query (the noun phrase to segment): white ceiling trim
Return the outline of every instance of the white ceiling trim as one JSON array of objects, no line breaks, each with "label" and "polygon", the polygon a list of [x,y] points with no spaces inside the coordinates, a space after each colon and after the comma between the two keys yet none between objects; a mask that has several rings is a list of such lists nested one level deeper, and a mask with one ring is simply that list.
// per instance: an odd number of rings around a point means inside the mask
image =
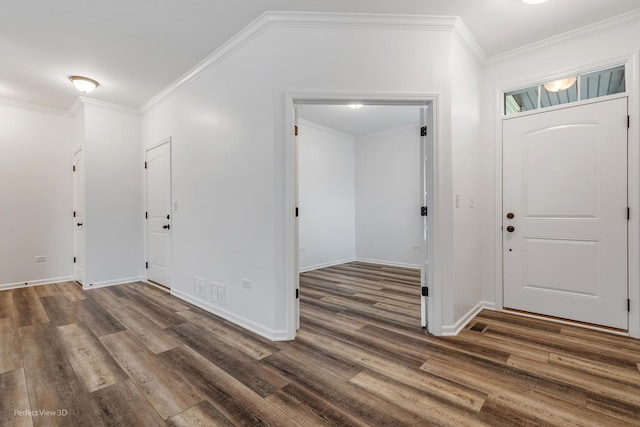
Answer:
[{"label": "white ceiling trim", "polygon": [[487,56],[482,48],[468,28],[464,23],[461,18],[458,18],[454,25],[453,33],[454,35],[466,50],[480,68],[484,68],[487,61]]},{"label": "white ceiling trim", "polygon": [[104,108],[133,114],[138,115],[140,114],[139,109],[130,107],[98,100],[80,96],[82,97],[77,98],[83,103],[81,104],[98,106]]},{"label": "white ceiling trim", "polygon": [[451,16],[384,15],[380,14],[321,13],[311,12],[265,12],[240,32],[173,83],[161,91],[140,107],[139,112],[142,113],[154,107],[197,79],[268,29],[273,27],[326,28],[388,29],[403,30],[434,31],[447,31],[452,32],[480,65],[484,63],[485,54],[473,36],[466,27],[459,17]]},{"label": "white ceiling trim", "polygon": [[113,110],[118,111],[124,112],[136,115],[140,114],[138,110],[134,108],[120,105],[97,100],[81,96],[79,96],[74,102],[66,113],[68,116],[75,117],[80,110],[84,105],[93,105]]},{"label": "white ceiling trim", "polygon": [[485,62],[486,66],[502,63],[521,56],[572,40],[589,36],[608,31],[621,26],[630,25],[636,23],[640,18],[640,8],[632,11],[592,24],[573,30],[542,40],[502,53],[488,57]]},{"label": "white ceiling trim", "polygon": [[355,141],[356,137],[350,134],[319,124],[308,120],[302,119],[298,119],[298,125],[301,125],[313,128],[340,137],[351,140],[351,141]]},{"label": "white ceiling trim", "polygon": [[38,105],[4,98],[0,98],[0,104],[29,110],[39,112],[52,114],[63,115],[69,115],[69,111],[55,108],[42,106]]}]

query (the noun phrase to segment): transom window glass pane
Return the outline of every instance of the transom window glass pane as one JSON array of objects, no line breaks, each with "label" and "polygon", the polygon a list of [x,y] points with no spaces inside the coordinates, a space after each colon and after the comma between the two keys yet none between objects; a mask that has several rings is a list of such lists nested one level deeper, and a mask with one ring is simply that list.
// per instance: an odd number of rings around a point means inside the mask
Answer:
[{"label": "transom window glass pane", "polygon": [[586,100],[626,92],[625,75],[625,66],[621,65],[607,69],[546,82],[539,85],[512,91],[504,94],[505,114],[508,115],[575,102],[579,100]]},{"label": "transom window glass pane", "polygon": [[623,65],[617,67],[592,73],[586,74],[581,76],[581,99],[590,99],[625,92],[625,68]]},{"label": "transom window glass pane", "polygon": [[527,88],[505,93],[505,113],[506,115],[527,111],[538,109],[538,86],[533,87]]},{"label": "transom window glass pane", "polygon": [[574,102],[578,101],[578,86],[576,77],[569,77],[571,78],[562,79],[546,83],[542,85],[540,104],[542,108]]}]

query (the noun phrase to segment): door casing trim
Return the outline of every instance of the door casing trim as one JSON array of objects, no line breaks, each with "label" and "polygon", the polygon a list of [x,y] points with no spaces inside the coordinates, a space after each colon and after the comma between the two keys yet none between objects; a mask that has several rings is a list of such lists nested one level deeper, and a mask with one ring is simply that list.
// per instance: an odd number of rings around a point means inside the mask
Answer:
[{"label": "door casing trim", "polygon": [[428,301],[428,331],[435,335],[442,335],[442,297],[440,276],[441,272],[438,266],[438,209],[440,197],[438,190],[438,145],[440,140],[439,115],[439,95],[433,94],[379,93],[311,92],[299,92],[287,91],[284,99],[285,113],[284,161],[285,167],[285,239],[284,243],[285,263],[285,272],[284,297],[286,340],[295,340],[297,320],[295,306],[295,294],[297,283],[298,268],[297,247],[298,247],[295,218],[296,188],[297,183],[296,158],[293,128],[295,124],[295,103],[341,104],[356,100],[371,104],[390,105],[431,105],[432,131],[431,176],[432,196],[431,205],[435,207],[432,211],[432,229],[429,253],[436,261],[428,264],[427,279],[430,284],[430,295]]}]

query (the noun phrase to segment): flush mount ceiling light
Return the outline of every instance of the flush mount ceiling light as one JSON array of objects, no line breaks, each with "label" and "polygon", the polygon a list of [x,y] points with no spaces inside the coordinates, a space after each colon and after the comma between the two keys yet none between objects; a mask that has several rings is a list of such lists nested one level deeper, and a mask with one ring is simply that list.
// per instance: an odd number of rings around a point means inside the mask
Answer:
[{"label": "flush mount ceiling light", "polygon": [[86,77],[78,76],[70,76],[69,78],[70,80],[78,90],[84,93],[88,93],[93,91],[99,84],[98,82],[92,79]]},{"label": "flush mount ceiling light", "polygon": [[361,104],[357,104],[353,103],[355,104],[348,104],[348,107],[354,110],[357,110],[363,107],[363,105]]},{"label": "flush mount ceiling light", "polygon": [[544,84],[544,88],[549,92],[558,92],[566,90],[572,86],[576,83],[577,79],[576,77],[571,77],[557,80],[550,82]]},{"label": "flush mount ceiling light", "polygon": [[522,0],[523,3],[531,5],[538,4],[548,1],[546,0]]}]

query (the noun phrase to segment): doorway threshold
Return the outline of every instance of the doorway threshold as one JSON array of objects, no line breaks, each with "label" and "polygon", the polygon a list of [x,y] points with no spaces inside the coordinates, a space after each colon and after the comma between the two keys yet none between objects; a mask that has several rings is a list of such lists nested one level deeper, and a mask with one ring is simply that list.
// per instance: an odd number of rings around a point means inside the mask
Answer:
[{"label": "doorway threshold", "polygon": [[597,331],[623,336],[629,336],[628,330],[616,328],[600,325],[563,318],[531,312],[515,309],[503,307],[503,312],[509,313],[525,317],[549,321],[570,326],[574,326]]},{"label": "doorway threshold", "polygon": [[167,293],[171,293],[171,291],[169,287],[165,286],[151,280],[147,280],[147,283],[154,287]]}]

